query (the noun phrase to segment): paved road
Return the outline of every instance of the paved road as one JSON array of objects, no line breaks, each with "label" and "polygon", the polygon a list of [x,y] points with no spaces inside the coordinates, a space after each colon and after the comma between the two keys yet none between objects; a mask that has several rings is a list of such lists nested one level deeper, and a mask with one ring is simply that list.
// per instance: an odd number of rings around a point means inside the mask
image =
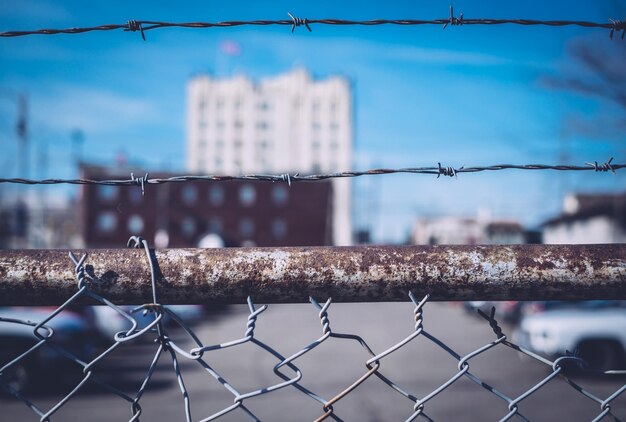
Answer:
[{"label": "paved road", "polygon": [[[333,332],[361,335],[378,354],[413,331],[412,308],[408,303],[398,304],[333,304],[328,311]],[[332,397],[364,373],[368,355],[358,343],[345,339],[332,338],[295,362],[304,374],[301,384],[322,397]],[[381,372],[418,397],[424,397],[456,372],[457,361],[424,338],[418,338],[382,361]],[[322,334],[316,310],[310,305],[273,305],[258,318],[256,336],[286,356],[295,352]],[[467,379],[463,378],[426,404],[425,411],[433,420],[498,420],[508,412],[506,403]],[[471,360],[470,371],[510,397],[519,395],[549,374],[546,368],[532,361],[522,361],[513,350],[498,347]],[[412,403],[392,390],[376,377],[372,377],[335,405],[336,414],[348,421],[390,421],[403,420],[412,413]],[[206,354],[207,362],[243,393],[281,381],[271,371],[277,359],[254,345],[248,344]],[[495,338],[487,324],[449,304],[426,304],[424,328],[462,355],[476,349]],[[599,412],[599,406],[573,389],[560,379],[556,379],[520,404],[521,412],[531,420],[592,420]],[[145,421],[184,421],[183,401],[168,356],[164,355],[147,392],[141,402]],[[130,418],[130,407],[127,402],[92,386],[75,397],[53,417],[53,421],[122,421]],[[291,387],[260,397],[248,399],[245,403],[261,420],[278,421],[311,420],[323,413],[320,404]],[[124,345],[99,368],[99,375],[129,394],[137,389],[156,348],[152,343]],[[183,376],[190,394],[194,420],[200,420],[232,404],[233,396],[195,362],[181,359]],[[205,344],[222,342],[241,337],[245,331],[247,307],[236,306],[227,314],[211,318],[196,327],[198,336]],[[0,399],[0,421],[35,421],[39,420],[25,405],[5,397]],[[32,401],[46,409],[54,405],[59,393],[71,391],[72,386],[60,379],[50,380],[53,388],[32,396]],[[615,380],[581,379],[580,383],[599,397],[606,397],[626,382],[624,377]],[[616,416],[626,418],[626,393],[613,406]],[[224,421],[248,420],[242,410],[236,410],[219,420]],[[173,336],[184,340],[183,331],[176,331]]]}]

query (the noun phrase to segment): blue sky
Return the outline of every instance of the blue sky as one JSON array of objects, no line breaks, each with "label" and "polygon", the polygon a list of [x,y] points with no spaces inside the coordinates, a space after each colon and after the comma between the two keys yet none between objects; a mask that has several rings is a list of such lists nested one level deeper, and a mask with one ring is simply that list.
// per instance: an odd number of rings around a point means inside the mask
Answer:
[{"label": "blue sky", "polygon": [[[339,73],[352,80],[355,91],[355,168],[445,165],[462,166],[504,163],[580,163],[614,157],[616,162],[626,162],[626,137],[614,122],[624,121],[625,109],[610,101],[551,88],[543,81],[550,77],[557,80],[579,72],[568,51],[579,42],[607,52],[626,48],[626,43],[608,38],[608,31],[594,29],[504,26],[418,27],[334,27],[317,25],[311,33],[300,27],[292,35],[289,27],[251,27],[200,29],[164,29],[146,32],[147,43],[138,34],[119,31],[0,39],[0,176],[17,177],[15,125],[16,107],[5,88],[28,93],[30,103],[31,177],[74,177],[70,134],[77,128],[85,134],[84,158],[109,164],[123,150],[135,166],[183,171],[184,163],[185,84],[193,73],[207,72],[220,76],[243,72],[257,79],[303,66],[320,78]],[[375,226],[375,239],[387,242],[403,240],[416,217],[441,214],[474,215],[480,209],[489,209],[496,218],[518,219],[531,227],[559,211],[562,193],[568,190],[600,191],[624,190],[625,174],[500,172],[462,175],[457,179],[399,175],[359,180],[356,186],[355,215],[358,223],[368,221]],[[364,19],[381,18],[442,18],[448,15],[449,2],[309,2],[281,1],[265,2],[121,2],[44,1],[26,0],[0,3],[0,30],[86,26],[135,20],[208,21],[286,18],[288,10],[300,17]],[[563,2],[455,1],[455,12],[470,17],[554,19],[579,19],[603,22],[626,15],[626,3],[613,1]],[[226,39],[241,44],[242,55],[227,59],[219,54],[219,45]],[[46,148],[50,168],[41,168],[42,146]],[[583,133],[572,121],[591,129]]]}]

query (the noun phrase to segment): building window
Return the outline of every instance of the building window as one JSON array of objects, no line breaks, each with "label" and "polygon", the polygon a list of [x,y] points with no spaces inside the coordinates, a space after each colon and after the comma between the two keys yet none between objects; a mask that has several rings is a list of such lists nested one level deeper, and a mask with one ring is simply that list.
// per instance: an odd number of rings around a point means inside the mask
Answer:
[{"label": "building window", "polygon": [[194,204],[196,204],[195,203],[197,199],[197,189],[195,186],[191,185],[186,185],[188,186],[184,186],[182,193],[182,198],[184,203],[190,206]]},{"label": "building window", "polygon": [[288,197],[288,190],[285,186],[281,185],[280,185],[273,187],[272,194],[272,199],[275,204],[281,206],[286,204]]},{"label": "building window", "polygon": [[216,124],[217,128],[221,130],[224,129],[225,125],[225,122],[222,120],[218,120]]},{"label": "building window", "polygon": [[154,243],[155,241],[155,247],[160,248],[167,248],[169,244],[169,236],[167,232],[168,231],[162,230],[164,229],[160,229],[156,231],[155,236]]},{"label": "building window", "polygon": [[262,130],[266,130],[268,127],[269,126],[267,122],[265,121],[258,121],[256,127],[257,125],[257,129]]},{"label": "building window", "polygon": [[243,125],[243,121],[239,120],[236,120],[234,124],[235,128],[239,129],[243,128],[244,124]]},{"label": "building window", "polygon": [[234,103],[234,107],[236,111],[237,110],[241,109],[242,105],[242,101],[241,98],[237,98]]},{"label": "building window", "polygon": [[336,131],[339,129],[339,124],[337,122],[333,121],[332,123],[331,121],[330,128],[331,130]]},{"label": "building window", "polygon": [[209,231],[212,233],[218,234],[222,234],[222,220],[216,217],[214,217],[209,220]]},{"label": "building window", "polygon": [[270,144],[269,141],[265,140],[260,140],[259,142],[258,140],[257,146],[260,150],[265,151],[269,149],[270,148]]},{"label": "building window", "polygon": [[118,188],[117,186],[107,185],[99,185],[97,190],[97,194],[98,196],[101,200],[110,201],[116,198],[118,194]]},{"label": "building window", "polygon": [[196,232],[196,223],[192,217],[186,217],[182,219],[181,224],[181,231],[185,237],[192,237]]},{"label": "building window", "polygon": [[141,216],[137,215],[133,215],[128,219],[127,224],[127,228],[130,233],[134,235],[138,235],[139,234],[143,231],[144,227],[144,222]]},{"label": "building window", "polygon": [[216,102],[216,109],[220,110],[221,109],[224,107],[225,102],[223,98],[218,98]]},{"label": "building window", "polygon": [[249,238],[253,235],[254,231],[254,223],[252,219],[250,218],[244,218],[240,221],[239,225],[239,229],[240,235],[244,238]]},{"label": "building window", "polygon": [[199,100],[198,107],[199,111],[202,112],[203,112],[206,106],[206,103],[203,97]]},{"label": "building window", "polygon": [[216,186],[218,185],[210,187],[209,192],[209,200],[211,204],[211,205],[216,206],[222,205],[224,201],[224,191],[222,187],[223,186]]},{"label": "building window", "polygon": [[112,212],[103,212],[98,215],[96,225],[99,232],[104,233],[110,233],[114,231],[117,227],[117,216]]},{"label": "building window", "polygon": [[247,184],[242,186],[239,191],[239,195],[240,203],[244,206],[248,207],[254,204],[256,197],[256,189],[251,185]]},{"label": "building window", "polygon": [[271,227],[272,235],[273,235],[275,239],[281,239],[285,237],[287,233],[287,226],[286,222],[282,219],[278,218],[278,219],[273,220]]},{"label": "building window", "polygon": [[312,127],[313,130],[315,131],[319,131],[321,129],[321,125],[320,123],[316,121],[317,122],[313,122]]},{"label": "building window", "polygon": [[268,102],[264,101],[262,102],[260,102],[257,107],[258,107],[259,110],[263,110],[264,111],[269,110],[270,106]]}]

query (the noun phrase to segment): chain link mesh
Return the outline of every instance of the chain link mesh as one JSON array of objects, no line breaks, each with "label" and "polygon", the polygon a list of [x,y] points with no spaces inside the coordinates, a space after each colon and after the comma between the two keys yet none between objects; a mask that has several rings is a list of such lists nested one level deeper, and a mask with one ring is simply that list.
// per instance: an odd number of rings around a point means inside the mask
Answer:
[{"label": "chain link mesh", "polygon": [[[129,421],[138,421],[142,413],[140,402],[162,355],[169,355],[180,390],[186,421],[192,421],[190,398],[180,368],[182,359],[194,362],[233,395],[233,404],[210,415],[201,416],[200,421],[212,421],[236,410],[254,420],[260,420],[245,403],[253,397],[268,396],[282,388],[292,388],[318,403],[320,407],[319,416],[314,420],[321,421],[328,419],[341,420],[334,407],[366,380],[375,377],[407,400],[406,420],[433,420],[428,414],[428,402],[465,377],[503,402],[507,410],[502,416],[502,421],[514,418],[528,420],[520,411],[520,403],[534,394],[541,394],[542,388],[557,378],[562,380],[598,409],[594,422],[608,417],[618,420],[612,412],[611,403],[626,390],[626,384],[605,398],[598,397],[572,380],[566,370],[574,366],[587,371],[585,362],[574,352],[551,361],[510,341],[495,318],[495,308],[489,314],[479,311],[495,335],[494,340],[464,355],[458,353],[424,328],[424,306],[428,300],[428,294],[420,300],[409,292],[409,297],[413,304],[414,330],[403,339],[380,353],[375,353],[364,338],[355,334],[335,332],[331,327],[329,313],[331,298],[322,304],[310,297],[310,302],[318,314],[321,326],[321,336],[287,358],[275,348],[256,338],[254,334],[257,319],[269,306],[256,307],[251,298],[248,298],[248,316],[243,338],[212,345],[205,345],[187,323],[174,312],[158,302],[157,285],[162,278],[155,256],[144,239],[133,236],[127,244],[132,247],[143,248],[146,252],[151,272],[153,301],[137,307],[127,312],[91,290],[90,285],[99,281],[88,276],[85,271],[86,253],[79,259],[70,252],[70,257],[75,267],[77,293],[39,322],[0,317],[0,323],[31,326],[36,343],[0,368],[0,387],[27,406],[44,421],[48,421],[89,382],[95,383],[128,402],[131,409]],[[131,327],[114,335],[112,345],[88,363],[52,340],[56,334],[49,323],[63,311],[86,296],[102,305],[109,307],[129,322]],[[70,392],[49,409],[41,409],[14,387],[6,376],[14,366],[43,347],[51,348],[64,358],[82,368],[82,377]],[[315,349],[331,339],[356,343],[371,357],[364,363],[364,372],[357,379],[346,381],[346,386],[333,397],[323,397],[300,383],[304,373],[298,366],[298,359],[308,354],[315,354]],[[446,381],[425,395],[418,396],[383,373],[384,360],[407,344],[418,340],[431,343],[458,362],[455,373]],[[470,361],[480,355],[488,354],[491,349],[504,347],[513,349],[546,366],[550,370],[548,375],[516,397],[511,397],[486,382],[470,371]],[[239,346],[248,343],[274,356],[277,361],[272,371],[283,381],[250,391],[242,391],[210,364],[211,352]],[[159,345],[137,392],[131,396],[99,378],[94,366],[126,343],[139,337],[148,338]],[[193,348],[184,348],[171,338],[164,323],[165,317],[180,326],[193,342]],[[140,329],[135,315],[141,313],[149,317],[149,323]],[[605,376],[625,375],[626,371],[612,370],[595,374]]]}]

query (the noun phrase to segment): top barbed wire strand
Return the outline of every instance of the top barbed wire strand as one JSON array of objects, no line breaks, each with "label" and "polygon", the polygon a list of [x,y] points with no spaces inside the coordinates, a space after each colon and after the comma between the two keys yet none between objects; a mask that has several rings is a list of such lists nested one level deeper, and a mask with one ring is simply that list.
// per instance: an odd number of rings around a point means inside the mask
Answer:
[{"label": "top barbed wire strand", "polygon": [[19,178],[0,178],[0,183],[8,183],[32,185],[70,184],[85,185],[100,185],[139,186],[143,189],[146,184],[159,184],[177,182],[250,180],[274,182],[287,182],[290,186],[292,182],[307,181],[318,181],[327,179],[360,177],[361,176],[407,173],[412,174],[425,174],[441,176],[455,177],[461,173],[474,173],[486,171],[519,170],[587,171],[616,173],[620,169],[626,168],[626,164],[612,164],[612,158],[606,162],[599,164],[598,162],[588,163],[584,166],[529,164],[524,165],[502,164],[487,166],[461,167],[457,168],[441,166],[440,162],[437,167],[423,167],[388,169],[384,168],[361,171],[350,171],[321,174],[300,175],[299,173],[267,174],[223,175],[182,175],[163,178],[149,178],[147,173],[141,177],[135,177],[132,172],[130,179],[118,180],[108,179],[104,180],[84,179],[45,179],[39,180]]},{"label": "top barbed wire strand", "polygon": [[408,26],[423,25],[441,25],[445,28],[449,25],[455,26],[464,25],[496,25],[511,24],[525,26],[549,26],[553,27],[576,26],[590,28],[610,29],[610,36],[613,37],[614,32],[622,31],[622,40],[626,31],[626,21],[611,19],[606,23],[572,20],[549,20],[515,19],[469,18],[465,18],[462,13],[456,18],[451,7],[450,16],[446,18],[426,20],[422,19],[387,19],[353,20],[329,18],[319,19],[311,19],[296,17],[289,13],[290,19],[268,20],[243,20],[216,22],[170,22],[143,20],[130,20],[123,24],[110,24],[88,27],[79,27],[60,29],[46,29],[7,31],[0,33],[0,37],[14,37],[32,35],[76,34],[94,31],[108,31],[120,29],[133,32],[140,31],[145,40],[144,32],[155,29],[176,27],[181,28],[203,28],[248,26],[268,26],[272,25],[291,26],[292,32],[296,27],[304,26],[311,32],[311,25],[319,24],[324,25],[352,26],[356,25],[365,26],[392,25]]}]

